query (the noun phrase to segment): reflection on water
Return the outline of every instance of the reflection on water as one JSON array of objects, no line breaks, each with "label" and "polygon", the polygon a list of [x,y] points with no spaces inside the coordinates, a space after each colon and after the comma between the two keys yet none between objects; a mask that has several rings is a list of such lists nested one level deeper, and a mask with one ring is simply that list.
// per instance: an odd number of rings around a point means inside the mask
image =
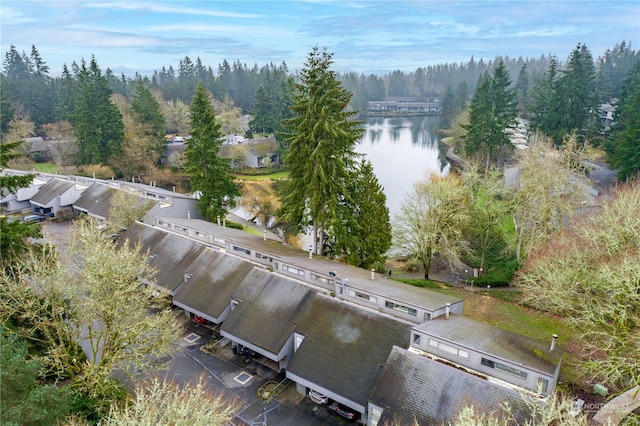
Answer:
[{"label": "reflection on water", "polygon": [[362,139],[355,149],[359,152],[364,153],[372,164],[377,177],[385,192],[389,209],[392,217],[399,212],[402,203],[407,192],[411,191],[414,183],[425,179],[429,174],[446,175],[450,169],[444,151],[439,146],[436,131],[438,117],[424,116],[415,117],[370,117],[363,120],[364,133]]}]

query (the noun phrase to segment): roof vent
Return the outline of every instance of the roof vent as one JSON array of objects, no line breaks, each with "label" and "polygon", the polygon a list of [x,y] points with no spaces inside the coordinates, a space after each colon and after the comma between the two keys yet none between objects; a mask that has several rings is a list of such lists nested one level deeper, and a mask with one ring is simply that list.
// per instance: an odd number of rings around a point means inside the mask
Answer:
[{"label": "roof vent", "polygon": [[558,336],[557,334],[553,334],[552,337],[552,339],[549,351],[553,351],[555,349],[557,338],[558,340]]}]

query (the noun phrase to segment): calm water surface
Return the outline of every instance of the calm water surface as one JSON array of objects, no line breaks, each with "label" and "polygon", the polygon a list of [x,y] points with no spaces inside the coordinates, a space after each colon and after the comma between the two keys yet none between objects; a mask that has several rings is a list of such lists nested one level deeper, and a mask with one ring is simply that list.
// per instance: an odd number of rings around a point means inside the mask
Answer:
[{"label": "calm water surface", "polygon": [[429,174],[446,175],[449,170],[444,151],[438,147],[436,129],[438,117],[419,116],[421,117],[370,117],[363,120],[364,133],[362,139],[356,148],[357,152],[364,153],[371,163],[378,180],[384,189],[391,218],[398,213],[406,193],[412,191],[414,183],[425,179]]}]

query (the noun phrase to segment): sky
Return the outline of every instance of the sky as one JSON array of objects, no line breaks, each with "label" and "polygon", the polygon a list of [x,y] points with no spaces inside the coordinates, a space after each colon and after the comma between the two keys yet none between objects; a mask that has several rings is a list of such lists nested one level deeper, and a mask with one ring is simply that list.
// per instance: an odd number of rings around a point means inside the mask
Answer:
[{"label": "sky", "polygon": [[94,57],[102,69],[110,68],[117,75],[152,75],[154,71],[172,65],[175,69],[186,55],[193,61],[198,57],[217,74],[218,65],[225,59],[230,63],[238,60],[249,67],[271,63],[279,65],[284,61],[292,73],[302,68],[308,53],[314,45],[334,53],[334,71],[383,74],[398,70],[410,73],[420,67],[444,63],[467,62],[469,58],[491,60],[498,56],[534,58],[553,53],[563,62],[578,43],[586,44],[595,58],[625,39],[635,50],[640,47],[640,1],[601,0],[597,1],[519,1],[445,1],[310,0],[304,1],[137,1],[60,1],[0,0],[0,45],[3,57],[12,45],[28,54],[34,44],[54,77],[61,73],[63,65]]}]

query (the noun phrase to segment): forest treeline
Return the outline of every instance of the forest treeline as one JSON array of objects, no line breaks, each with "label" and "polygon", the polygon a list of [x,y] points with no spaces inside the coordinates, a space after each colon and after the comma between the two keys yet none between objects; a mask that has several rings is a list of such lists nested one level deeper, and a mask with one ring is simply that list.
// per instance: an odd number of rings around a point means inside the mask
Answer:
[{"label": "forest treeline", "polygon": [[[158,90],[166,102],[182,101],[188,105],[193,97],[197,83],[202,82],[206,90],[217,99],[230,101],[244,113],[261,115],[252,130],[270,132],[280,130],[280,120],[290,117],[289,109],[294,82],[299,79],[298,73],[292,73],[284,61],[280,64],[248,65],[238,60],[231,63],[225,59],[215,68],[204,64],[200,56],[193,60],[186,55],[176,67],[168,64],[150,75],[118,76],[109,68],[101,71],[97,58],[74,60],[58,73],[51,70],[35,45],[29,52],[19,50],[13,44],[5,54],[1,78],[2,89],[1,97],[3,114],[0,123],[0,130],[4,133],[17,110],[28,114],[40,134],[44,124],[66,120],[73,122],[75,91],[82,83],[83,67],[90,68],[91,62],[95,63],[94,72],[99,72],[106,82],[109,90],[130,100],[134,96],[136,82],[142,81],[149,89]],[[445,63],[417,68],[414,72],[392,71],[384,75],[349,72],[337,75],[343,87],[353,94],[349,107],[354,110],[365,111],[368,101],[381,100],[387,97],[412,97],[422,101],[434,98],[455,97],[458,103],[463,103],[470,99],[483,75],[491,70],[499,63],[503,63],[517,90],[518,102],[523,112],[525,100],[531,95],[536,82],[542,81],[552,63],[559,72],[566,67],[569,59],[564,61],[551,54],[543,55],[537,58],[522,58],[498,57],[488,60],[471,58],[465,63]],[[622,41],[606,51],[593,62],[597,72],[598,97],[602,102],[618,97],[623,80],[638,56],[629,43]]]}]

